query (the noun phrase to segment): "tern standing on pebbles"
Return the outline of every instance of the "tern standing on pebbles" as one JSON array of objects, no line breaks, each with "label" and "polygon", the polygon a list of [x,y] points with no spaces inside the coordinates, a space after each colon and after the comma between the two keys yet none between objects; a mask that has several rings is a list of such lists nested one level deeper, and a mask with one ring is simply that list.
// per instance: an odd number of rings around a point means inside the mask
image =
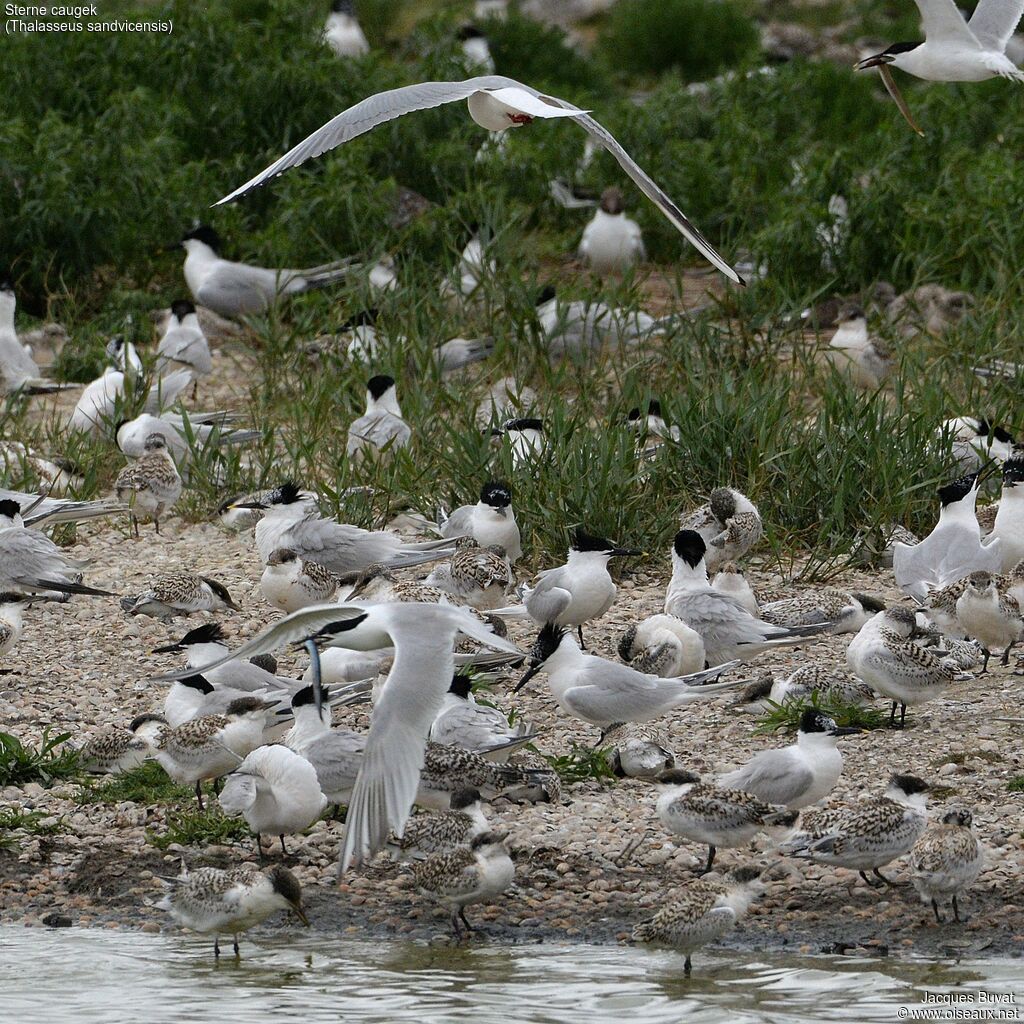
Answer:
[{"label": "tern standing on pebbles", "polygon": [[982,645],[984,663],[981,671],[985,674],[993,648],[1002,647],[1003,653],[1000,662],[1005,668],[1009,663],[1009,656],[1014,645],[1024,637],[1024,623],[1022,619],[1020,606],[1015,598],[1000,592],[997,579],[987,572],[974,572],[967,578],[967,585],[956,602],[956,617],[963,629]]},{"label": "tern standing on pebbles", "polygon": [[413,867],[413,878],[417,887],[449,908],[451,912],[451,925],[457,940],[462,938],[460,920],[469,932],[474,930],[465,916],[465,906],[492,899],[502,893],[512,884],[515,869],[505,844],[506,835],[488,831],[475,836],[468,846],[463,846],[450,853],[433,855]]},{"label": "tern standing on pebbles", "polygon": [[285,835],[304,831],[316,821],[327,805],[327,800],[321,790],[315,768],[306,758],[283,745],[266,745],[251,751],[227,778],[219,798],[221,808],[228,814],[241,814],[256,836],[258,854],[263,859],[262,834],[277,835],[280,839],[282,854],[286,856]]},{"label": "tern standing on pebbles", "polygon": [[897,605],[877,614],[863,626],[847,648],[847,665],[850,671],[892,702],[890,725],[894,725],[897,706],[901,709],[900,728],[904,725],[907,706],[919,704],[940,696],[953,681],[954,670],[945,660],[910,639],[916,629],[916,615],[909,607]]},{"label": "tern standing on pebbles", "polygon": [[926,800],[929,786],[919,778],[907,775],[894,775],[883,796],[867,801],[823,808],[801,815],[800,831],[779,848],[781,852],[821,864],[838,866],[857,871],[866,884],[871,885],[865,872],[869,870],[885,884],[893,884],[879,871],[882,867],[909,852],[924,832],[927,824]]},{"label": "tern standing on pebbles", "polygon": [[971,811],[965,808],[955,808],[946,812],[939,823],[931,823],[913,848],[910,860],[913,884],[924,903],[930,902],[937,922],[942,923],[938,901],[950,899],[955,921],[960,922],[957,896],[971,886],[983,869],[985,862],[984,851],[972,828],[973,818]]},{"label": "tern standing on pebbles", "polygon": [[573,120],[610,153],[643,193],[704,257],[735,283],[744,283],[735,270],[726,262],[672,201],[635,162],[611,134],[586,111],[555,97],[544,95],[524,84],[506,77],[489,75],[458,82],[427,82],[378,93],[343,111],[264,170],[214,205],[229,202],[244,195],[287,170],[324,153],[402,115],[455,102],[466,101],[471,118],[486,131],[497,132],[530,124],[536,119],[567,118]]},{"label": "tern standing on pebbles", "polygon": [[579,529],[573,535],[567,561],[563,566],[542,571],[535,586],[524,594],[525,610],[538,625],[552,624],[577,628],[581,646],[583,642],[582,625],[604,615],[612,605],[618,590],[607,568],[611,557],[628,557],[643,554],[639,550],[622,548],[607,539],[592,536]]},{"label": "tern standing on pebbles", "polygon": [[665,788],[657,803],[657,815],[668,832],[708,846],[708,858],[701,875],[711,871],[718,848],[737,848],[748,842],[759,832],[772,827],[791,826],[797,819],[798,811],[765,803],[749,793],[733,788],[724,788],[700,781],[700,777],[688,771],[670,770],[658,775],[656,781]]},{"label": "tern standing on pebbles", "polygon": [[740,685],[741,681],[708,684],[703,681],[716,676],[739,663],[734,661],[681,677],[664,678],[640,673],[629,667],[581,651],[574,638],[562,627],[549,623],[541,631],[531,653],[531,666],[512,692],[517,692],[537,673],[543,670],[556,703],[567,713],[583,721],[605,728],[619,723],[651,721],[680,706],[712,697],[720,692]]},{"label": "tern standing on pebbles", "polygon": [[220,934],[233,935],[233,952],[239,954],[238,935],[261,922],[279,909],[291,911],[308,927],[309,923],[302,905],[300,885],[294,875],[284,867],[276,866],[264,874],[250,864],[231,869],[202,868],[190,873],[186,871],[178,878],[162,880],[169,891],[157,905],[161,909],[169,912],[176,922],[192,931],[215,935],[214,956],[220,957],[219,938]]},{"label": "tern standing on pebbles", "polygon": [[159,531],[159,518],[171,508],[181,495],[182,481],[167,445],[167,438],[161,433],[155,433],[146,438],[143,456],[122,469],[115,480],[115,491],[119,499],[129,504],[135,536],[139,537],[139,518],[142,513],[152,519],[157,535]]}]

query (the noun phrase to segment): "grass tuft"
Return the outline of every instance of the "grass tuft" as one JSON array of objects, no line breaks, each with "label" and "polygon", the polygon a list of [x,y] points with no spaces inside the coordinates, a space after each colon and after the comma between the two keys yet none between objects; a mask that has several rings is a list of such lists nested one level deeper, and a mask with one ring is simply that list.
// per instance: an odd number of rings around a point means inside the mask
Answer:
[{"label": "grass tuft", "polygon": [[167,813],[166,830],[161,834],[147,829],[146,836],[149,844],[164,851],[173,844],[188,846],[205,846],[213,844],[231,845],[252,836],[246,823],[240,819],[227,817],[218,810],[210,808],[203,812],[196,810],[185,810]]},{"label": "grass tuft", "polygon": [[53,734],[48,726],[44,731],[38,746],[28,745],[12,734],[0,731],[0,786],[23,786],[29,783],[38,783],[46,787],[60,781],[77,778],[81,771],[78,751],[66,744],[71,737],[70,733]]},{"label": "grass tuft", "polygon": [[194,794],[191,788],[175,784],[156,761],[147,761],[135,769],[99,780],[90,780],[83,783],[77,799],[84,804],[114,804],[124,802],[131,802],[147,805],[177,803],[188,799]]},{"label": "grass tuft", "polygon": [[592,780],[607,784],[611,784],[617,781],[608,756],[608,750],[588,747],[573,742],[569,753],[562,755],[553,755],[541,754],[566,785],[584,781]]},{"label": "grass tuft", "polygon": [[762,718],[755,731],[761,733],[772,733],[780,731],[795,732],[798,728],[803,712],[810,708],[819,710],[835,720],[839,727],[856,727],[867,731],[883,728],[887,725],[888,715],[874,707],[835,701],[814,692],[807,698],[788,699],[780,703],[769,700],[770,709]]}]

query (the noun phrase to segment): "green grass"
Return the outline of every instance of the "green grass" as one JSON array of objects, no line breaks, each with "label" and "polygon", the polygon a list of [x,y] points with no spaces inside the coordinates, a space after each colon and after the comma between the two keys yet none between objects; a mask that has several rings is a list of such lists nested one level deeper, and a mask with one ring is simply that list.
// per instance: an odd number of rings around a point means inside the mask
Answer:
[{"label": "green grass", "polygon": [[147,842],[158,849],[165,850],[172,844],[201,847],[213,844],[231,845],[244,840],[252,834],[243,820],[224,816],[218,809],[208,808],[204,813],[191,809],[168,813],[164,831],[160,833],[150,830],[146,831]]},{"label": "green grass", "polygon": [[21,844],[17,833],[22,833],[24,837],[35,836],[47,836],[59,833],[61,829],[59,822],[43,823],[51,815],[36,811],[23,811],[13,807],[0,808],[0,850],[17,850]]},{"label": "green grass", "polygon": [[597,749],[573,743],[568,754],[561,755],[540,754],[557,773],[564,784],[568,785],[579,782],[592,780],[607,784],[612,784],[618,781],[609,761],[607,749]]},{"label": "green grass", "polygon": [[793,732],[797,731],[803,712],[809,708],[817,709],[835,720],[839,727],[854,727],[864,730],[884,728],[888,722],[888,714],[874,707],[855,704],[849,704],[833,700],[814,691],[808,699],[802,698],[787,700],[780,703],[769,700],[770,709],[761,719],[755,731],[763,733],[771,733],[783,730]]},{"label": "green grass", "polygon": [[9,733],[0,732],[0,786],[23,786],[29,783],[38,783],[47,788],[57,782],[78,778],[80,771],[78,751],[67,745],[71,733],[54,734],[48,726],[44,731],[38,745],[34,746]]},{"label": "green grass", "polygon": [[1017,776],[1010,780],[1007,786],[1008,791],[1013,792],[1024,792],[1024,775]]},{"label": "green grass", "polygon": [[135,769],[99,780],[91,780],[84,782],[78,796],[79,802],[90,804],[114,804],[124,802],[132,802],[150,806],[160,804],[180,803],[194,797],[193,789],[175,784],[156,761],[147,761]]}]

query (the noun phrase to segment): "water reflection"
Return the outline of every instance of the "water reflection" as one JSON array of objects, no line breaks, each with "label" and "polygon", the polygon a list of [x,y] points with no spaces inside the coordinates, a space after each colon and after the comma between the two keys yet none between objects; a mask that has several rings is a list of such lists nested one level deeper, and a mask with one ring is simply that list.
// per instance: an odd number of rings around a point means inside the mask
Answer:
[{"label": "water reflection", "polygon": [[1024,960],[944,961],[753,955],[717,950],[698,956],[692,978],[682,976],[682,956],[630,947],[538,946],[452,948],[408,943],[367,943],[305,935],[270,934],[245,943],[241,962],[227,956],[215,963],[207,940],[179,935],[158,936],[79,929],[56,930],[1,928],[0,933],[0,990],[5,1019],[31,1024],[73,1021],[77,1024],[115,1024],[120,1021],[228,1021],[233,1024],[296,1020],[315,1024],[340,1021],[437,1022],[592,1024],[633,1018],[646,1024],[742,1022],[896,1021],[898,1006],[920,1002],[925,992],[1002,992],[1019,994],[1024,1018]]}]

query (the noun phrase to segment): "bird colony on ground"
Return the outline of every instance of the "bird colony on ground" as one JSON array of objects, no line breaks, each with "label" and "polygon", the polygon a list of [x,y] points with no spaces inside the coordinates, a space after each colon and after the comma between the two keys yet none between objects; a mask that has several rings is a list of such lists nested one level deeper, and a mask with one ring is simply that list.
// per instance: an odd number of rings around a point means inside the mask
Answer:
[{"label": "bird colony on ground", "polygon": [[[379,855],[410,862],[414,887],[447,908],[455,936],[472,929],[465,908],[501,897],[516,881],[507,835],[488,822],[488,803],[500,796],[561,802],[558,774],[531,750],[545,740],[529,726],[530,685],[544,689],[564,716],[581,721],[621,774],[648,780],[660,790],[634,811],[674,839],[708,848],[701,876],[713,872],[719,850],[735,851],[728,872],[680,880],[652,919],[635,924],[634,940],[671,945],[686,955],[729,930],[763,889],[762,876],[784,858],[844,868],[881,887],[898,860],[937,919],[954,917],[986,861],[967,806],[928,808],[929,780],[919,777],[911,746],[899,746],[892,777],[853,802],[831,798],[860,729],[841,725],[818,704],[851,707],[886,700],[892,729],[913,728],[920,707],[1007,663],[1024,630],[1024,453],[1007,430],[966,414],[934,425],[938,438],[954,444],[963,475],[937,490],[933,531],[920,540],[895,523],[881,555],[906,599],[892,604],[870,594],[823,587],[760,604],[742,567],[773,527],[744,493],[722,481],[698,507],[680,507],[678,528],[668,550],[648,552],[567,521],[565,562],[523,574],[525,531],[535,510],[517,504],[517,484],[547,443],[542,397],[522,381],[490,381],[477,421],[511,452],[512,477],[457,482],[480,499],[457,509],[415,508],[384,530],[365,530],[321,515],[321,496],[288,479],[244,496],[226,495],[218,517],[224,528],[251,534],[267,614],[258,635],[238,643],[225,628],[237,606],[223,581],[184,569],[159,573],[141,593],[116,595],[126,616],[149,615],[177,632],[159,651],[185,663],[159,677],[167,691],[152,712],[89,737],[82,755],[96,772],[121,773],[152,759],[196,796],[246,820],[260,863],[183,871],[160,903],[182,924],[205,934],[236,936],[280,908],[305,918],[299,884],[285,864],[288,840],[327,814],[336,816],[341,876]],[[209,326],[261,313],[310,288],[326,288],[365,268],[348,258],[305,269],[262,268],[223,260],[216,231],[202,224],[184,234],[184,277],[192,299],[174,298],[164,320],[143,414],[115,424],[120,398],[145,372],[131,342],[111,341],[108,368],[79,394],[66,430],[111,437],[127,460],[108,499],[77,502],[75,466],[3,441],[8,477],[26,464],[47,484],[47,494],[0,492],[0,657],[13,650],[39,602],[109,601],[102,565],[87,565],[50,538],[54,526],[128,515],[136,538],[162,527],[189,486],[189,461],[197,440],[242,450],[256,435],[233,413],[187,410],[188,394],[213,373]],[[623,212],[628,200],[649,201],[735,289],[744,279],[590,112],[490,71],[486,38],[468,29],[461,40],[484,74],[464,81],[426,82],[379,93],[342,112],[219,203],[240,200],[272,179],[395,118],[446,103],[465,103],[485,146],[501,147],[506,130],[545,131],[545,121],[564,118],[581,128],[580,145],[608,150],[621,169],[583,231],[578,257],[596,276],[622,275],[646,259],[640,227]],[[940,82],[1021,76],[1002,53],[1022,6],[984,0],[968,24],[943,0],[922,1],[926,42],[896,45],[859,65],[878,68],[910,123],[889,67]],[[432,426],[402,417],[402,376],[374,373],[388,344],[366,312],[331,340],[366,382],[366,409],[348,429],[347,456],[357,467],[388,459]],[[771,740],[745,763],[703,779],[687,767],[687,750],[673,749],[661,726],[698,717],[722,700],[754,716],[801,702],[794,742]],[[537,316],[550,359],[631,346],[664,333],[674,319],[560,299],[547,291],[538,297]],[[662,610],[628,625],[615,651],[589,648],[586,634],[616,603],[617,585],[609,569],[644,555],[671,563]],[[861,304],[838,308],[828,356],[860,388],[877,388],[889,373],[891,355],[869,336]],[[7,392],[27,396],[55,391],[14,329],[14,288],[0,290],[0,360]],[[629,414],[640,460],[684,457],[688,440],[654,402]],[[839,633],[850,636],[844,664],[806,661],[781,680],[758,671],[760,656]],[[343,59],[368,50],[351,3],[338,0],[328,17],[324,41]],[[490,260],[481,236],[472,237],[447,288],[455,301],[471,301]],[[474,694],[516,667],[525,713],[509,715]],[[443,373],[488,359],[489,342],[456,338],[436,350]],[[308,649],[311,665],[303,680],[280,675],[273,654],[297,645]],[[333,725],[332,711],[373,702],[368,732]],[[394,285],[396,268],[384,261],[371,269],[382,290]],[[988,480],[1000,488],[998,505],[975,505]],[[552,191],[566,205],[587,203],[557,181]],[[182,633],[175,621],[194,614],[202,623]]]}]

